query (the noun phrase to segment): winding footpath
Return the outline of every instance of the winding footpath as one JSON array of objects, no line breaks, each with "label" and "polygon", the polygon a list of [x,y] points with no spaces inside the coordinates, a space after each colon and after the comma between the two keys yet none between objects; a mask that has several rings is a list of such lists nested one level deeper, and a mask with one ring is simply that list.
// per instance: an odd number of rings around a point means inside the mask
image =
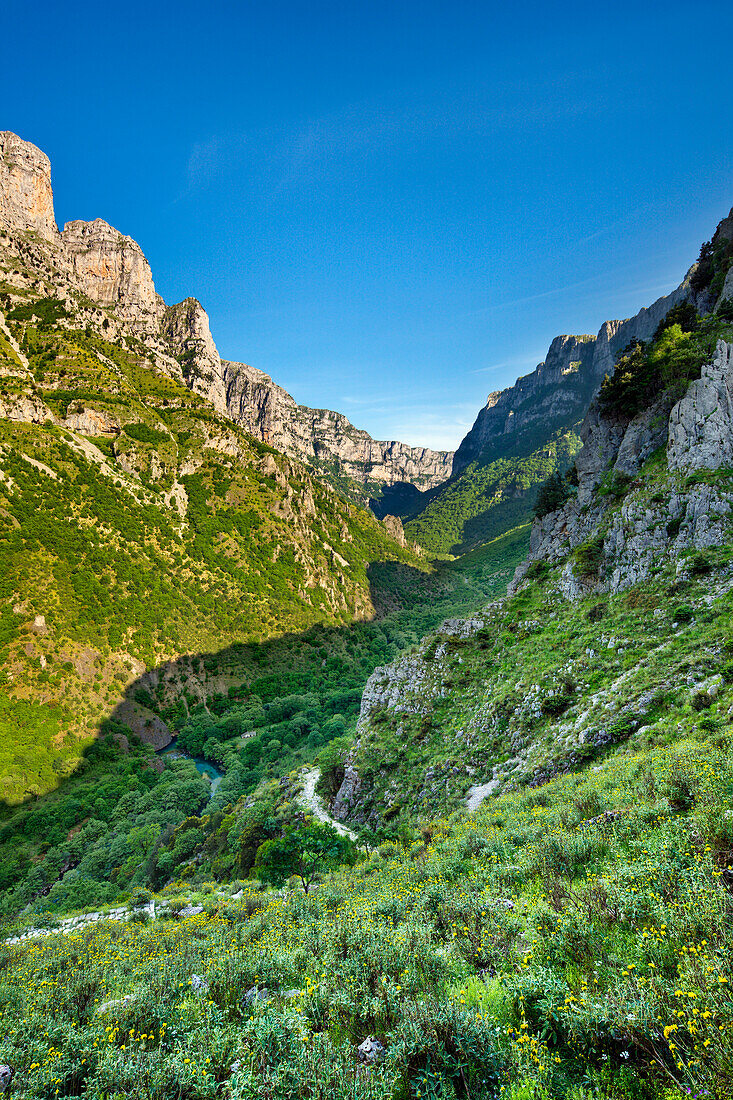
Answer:
[{"label": "winding footpath", "polygon": [[337,831],[339,835],[349,837],[352,841],[356,841],[356,833],[343,824],[331,817],[325,809],[321,797],[316,792],[315,788],[321,773],[317,766],[305,772],[303,790],[297,801],[321,822],[329,825]]}]

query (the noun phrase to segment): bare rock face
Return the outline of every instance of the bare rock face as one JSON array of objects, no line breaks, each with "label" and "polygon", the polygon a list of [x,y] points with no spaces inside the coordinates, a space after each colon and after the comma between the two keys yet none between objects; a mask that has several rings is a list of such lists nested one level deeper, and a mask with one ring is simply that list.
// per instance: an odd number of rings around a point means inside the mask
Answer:
[{"label": "bare rock face", "polygon": [[171,341],[181,367],[183,378],[191,389],[210,400],[218,412],[227,413],[227,397],[222,372],[222,363],[210,331],[208,315],[196,298],[187,298],[183,302],[166,308],[161,321],[162,332]]},{"label": "bare rock face", "polygon": [[397,517],[387,514],[382,521],[387,531],[400,546],[405,547],[407,542],[401,520]]},{"label": "bare rock face", "polygon": [[[590,408],[581,432],[585,443],[575,462],[579,476],[578,494],[558,510],[533,523],[529,556],[517,569],[508,593],[515,593],[534,561],[558,562],[567,559],[560,577],[560,589],[567,598],[575,599],[594,591],[616,592],[646,579],[655,563],[665,552],[675,556],[724,544],[733,508],[733,497],[723,484],[686,484],[684,478],[699,470],[713,470],[733,466],[733,345],[720,340],[713,361],[702,368],[700,379],[691,382],[684,397],[673,406],[665,396],[630,420],[604,415],[595,402]],[[666,442],[667,466],[673,478],[668,497],[631,492],[604,527],[600,525],[611,503],[609,497],[595,494],[602,474],[609,469],[633,479],[649,456]],[[570,553],[579,545],[602,538],[600,569],[591,575],[580,575]]]},{"label": "bare rock face", "polygon": [[733,346],[720,340],[712,363],[703,367],[701,378],[691,383],[686,394],[674,407],[670,418],[667,457],[670,470],[683,470],[687,472],[700,469],[713,469],[733,465]]},{"label": "bare rock face", "polygon": [[[376,441],[337,412],[300,407],[288,393],[263,372],[241,363],[222,362],[212,337],[206,312],[193,297],[169,308],[156,293],[150,267],[139,245],[102,220],[68,222],[60,235],[54,221],[49,159],[39,149],[11,133],[0,133],[0,229],[12,238],[33,231],[43,238],[42,247],[34,246],[39,269],[49,269],[49,244],[53,245],[54,294],[72,299],[76,291],[110,313],[103,319],[119,333],[126,327],[145,343],[159,367],[211,402],[216,410],[235,421],[254,437],[294,457],[309,462],[319,473],[345,475],[364,485],[410,483],[423,490],[435,487],[450,476],[454,454],[406,445],[396,441]],[[67,426],[93,435],[88,413],[75,415]],[[19,418],[31,420],[36,413],[26,407]],[[29,257],[29,243],[24,241],[24,263]]]},{"label": "bare rock face", "polygon": [[347,818],[358,797],[361,786],[361,781],[358,773],[350,758],[345,764],[343,780],[333,802],[332,815],[337,820],[343,820]]},{"label": "bare rock face", "polygon": [[162,312],[162,304],[155,291],[150,267],[139,245],[131,238],[120,233],[100,218],[91,222],[73,221],[66,224],[62,234],[62,245],[75,284],[93,301],[105,306],[114,306],[125,320],[136,322],[159,318]]},{"label": "bare rock face", "polygon": [[54,216],[50,160],[41,150],[8,131],[1,131],[0,136],[0,229],[10,233],[34,232],[46,240],[55,241],[59,235]]},{"label": "bare rock face", "polygon": [[69,408],[65,417],[60,423],[64,427],[81,435],[87,435],[95,437],[102,436],[116,436],[120,430],[120,425],[106,413],[88,407],[80,403]]},{"label": "bare rock face", "polygon": [[519,442],[523,433],[542,429],[548,439],[557,430],[581,421],[595,392],[606,374],[611,373],[619,353],[633,340],[648,340],[672,307],[692,297],[688,273],[682,284],[670,294],[659,299],[630,319],[604,322],[596,336],[558,336],[552,341],[545,360],[531,373],[518,379],[512,387],[491,394],[455,455],[454,474],[480,456],[491,458]]},{"label": "bare rock face", "polygon": [[0,397],[0,419],[7,419],[20,422],[41,424],[48,420],[53,420],[53,415],[46,405],[36,396],[32,394],[10,395]]},{"label": "bare rock face", "polygon": [[334,411],[313,409],[298,405],[289,393],[275,384],[267,374],[244,364],[221,361],[228,414],[249,433],[285,453],[325,467],[335,464],[348,476],[361,483],[372,481],[389,485],[407,481],[424,490],[438,485],[450,477],[454,453],[409,446],[397,441],[376,441],[366,432],[355,427],[342,415]]}]

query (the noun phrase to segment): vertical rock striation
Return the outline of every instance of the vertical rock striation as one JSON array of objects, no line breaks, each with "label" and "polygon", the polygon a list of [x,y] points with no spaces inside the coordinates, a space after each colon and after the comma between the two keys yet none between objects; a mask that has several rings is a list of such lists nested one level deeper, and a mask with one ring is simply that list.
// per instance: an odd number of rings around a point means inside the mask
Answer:
[{"label": "vertical rock striation", "polygon": [[0,230],[12,238],[32,232],[54,248],[54,264],[59,274],[55,292],[77,293],[103,309],[110,309],[109,324],[119,321],[144,342],[160,368],[184,380],[187,385],[256,438],[310,464],[326,477],[347,477],[368,487],[408,482],[420,489],[434,488],[451,475],[453,453],[405,445],[397,441],[376,441],[337,412],[312,409],[299,405],[265,373],[247,365],[221,360],[211,334],[207,313],[194,297],[167,307],[155,290],[151,269],[139,244],[101,219],[68,222],[60,234],[54,219],[50,161],[38,148],[9,132],[0,132]]},{"label": "vertical rock striation", "polygon": [[48,157],[34,145],[21,139],[11,132],[3,131],[0,135],[0,227],[9,233],[35,233],[47,241],[55,241],[59,235],[54,216],[50,161]]},{"label": "vertical rock striation", "polygon": [[569,427],[582,420],[593,395],[606,374],[611,372],[619,353],[631,342],[648,340],[672,307],[693,297],[689,272],[680,286],[628,320],[605,321],[596,336],[560,335],[552,341],[545,360],[529,374],[520,378],[510,388],[490,394],[471,429],[456,451],[453,470],[455,475],[476,459],[490,461],[527,443],[529,450],[548,439],[559,429]]}]

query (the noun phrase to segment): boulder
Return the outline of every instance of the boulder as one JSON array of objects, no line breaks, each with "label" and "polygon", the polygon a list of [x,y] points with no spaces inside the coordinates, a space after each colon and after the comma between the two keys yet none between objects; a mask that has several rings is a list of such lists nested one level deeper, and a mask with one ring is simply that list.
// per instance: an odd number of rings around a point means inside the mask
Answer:
[{"label": "boulder", "polygon": [[370,1035],[358,1045],[358,1053],[361,1061],[368,1064],[375,1064],[383,1058],[385,1053],[385,1048],[382,1043],[373,1036]]}]

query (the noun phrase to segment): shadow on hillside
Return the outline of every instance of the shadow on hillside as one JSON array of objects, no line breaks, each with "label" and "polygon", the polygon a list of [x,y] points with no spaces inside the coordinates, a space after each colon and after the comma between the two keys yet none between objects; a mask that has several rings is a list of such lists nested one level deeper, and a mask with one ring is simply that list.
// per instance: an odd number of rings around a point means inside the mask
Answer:
[{"label": "shadow on hillside", "polygon": [[460,541],[451,547],[450,553],[459,556],[465,555],[507,531],[520,526],[531,520],[536,490],[535,488],[498,504],[487,503],[486,510],[464,522]]},{"label": "shadow on hillside", "polygon": [[[460,563],[453,563],[430,574],[400,562],[374,562],[368,568],[370,595],[377,612],[373,618],[334,626],[317,623],[307,629],[260,642],[234,643],[216,651],[183,655],[146,671],[126,688],[121,699],[99,724],[97,738],[81,755],[83,763],[73,775],[62,777],[54,790],[15,806],[0,801],[0,817],[5,820],[23,807],[40,807],[74,795],[105,773],[104,742],[110,733],[125,752],[135,752],[135,736],[157,750],[167,746],[193,713],[218,718],[255,695],[265,706],[292,695],[317,695],[327,720],[339,712],[349,721],[357,714],[363,686],[375,667],[393,661],[400,651],[437,627],[443,619],[455,614],[471,613],[491,591],[492,586],[486,570],[459,581]],[[311,728],[296,747],[314,754],[329,738],[314,741]],[[79,819],[89,816],[85,798],[81,800]],[[119,749],[111,750],[119,760]]]}]

